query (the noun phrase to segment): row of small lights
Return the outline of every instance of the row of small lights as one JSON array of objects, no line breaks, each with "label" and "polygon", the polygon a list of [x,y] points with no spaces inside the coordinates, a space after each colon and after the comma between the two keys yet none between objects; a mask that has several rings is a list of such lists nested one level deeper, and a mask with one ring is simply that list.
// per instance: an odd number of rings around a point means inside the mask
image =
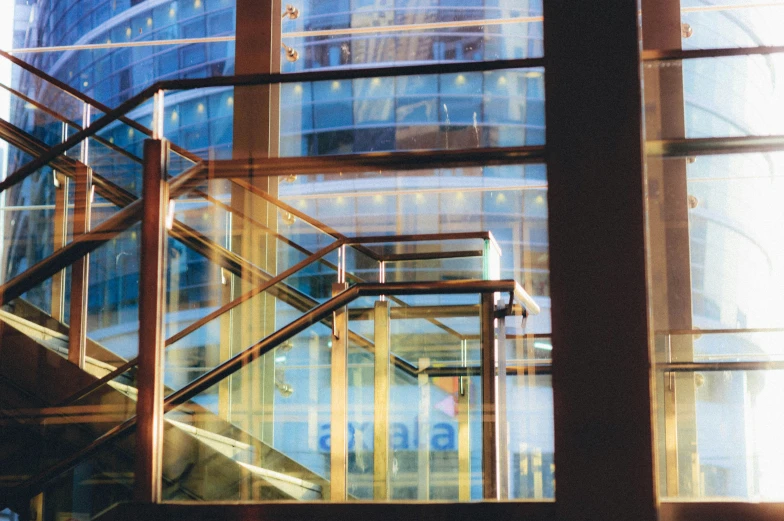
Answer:
[{"label": "row of small lights", "polygon": [[[525,78],[542,78],[542,73],[538,71],[529,71],[524,73]],[[454,78],[454,83],[459,86],[463,85],[467,82],[465,75],[459,74]],[[331,88],[334,92],[341,89],[343,82],[335,80],[331,84]],[[377,77],[371,79],[370,85],[375,88],[381,85],[381,79]],[[506,75],[498,78],[497,83],[500,86],[506,86],[508,82]],[[295,94],[300,95],[303,93],[303,89],[302,85],[298,84],[294,86],[293,90]]]},{"label": "row of small lights", "polygon": [[[372,195],[374,203],[380,204],[386,201],[388,196],[378,195]],[[496,195],[496,202],[502,204],[506,202],[507,198],[503,192]],[[416,193],[414,196],[416,202],[421,204],[425,202],[425,196],[420,193]],[[335,203],[340,206],[346,204],[346,197],[343,196],[339,196],[335,199]],[[543,195],[537,195],[534,200],[537,205],[541,205],[545,202]],[[465,201],[465,196],[464,192],[459,192],[455,195],[456,201]],[[300,199],[297,203],[299,207],[303,209],[307,207],[307,201],[304,199]],[[362,197],[362,194],[358,194],[353,197]],[[393,199],[398,198],[395,195]],[[408,194],[400,194],[404,196]]]}]

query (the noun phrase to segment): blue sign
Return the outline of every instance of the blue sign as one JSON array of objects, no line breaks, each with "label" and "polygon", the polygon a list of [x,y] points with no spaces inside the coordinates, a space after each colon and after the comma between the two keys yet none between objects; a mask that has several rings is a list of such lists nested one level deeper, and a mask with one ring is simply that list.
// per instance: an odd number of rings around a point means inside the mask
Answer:
[{"label": "blue sign", "polygon": [[[390,442],[392,450],[417,450],[420,444],[419,424],[414,417],[413,426],[410,430],[407,425],[401,422],[394,422],[390,424]],[[372,422],[348,422],[348,450],[373,450],[374,429]],[[431,430],[429,443],[431,451],[456,451],[456,438],[454,425],[444,422],[440,422],[433,425]],[[330,452],[330,423],[320,425],[319,450],[323,452]],[[356,448],[359,441],[360,447]]]}]

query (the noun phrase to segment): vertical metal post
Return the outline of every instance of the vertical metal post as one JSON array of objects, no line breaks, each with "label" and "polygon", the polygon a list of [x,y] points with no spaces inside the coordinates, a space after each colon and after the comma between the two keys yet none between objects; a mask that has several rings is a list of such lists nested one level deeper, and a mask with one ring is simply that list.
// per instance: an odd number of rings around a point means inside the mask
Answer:
[{"label": "vertical metal post", "polygon": [[389,439],[390,429],[389,418],[391,377],[390,356],[390,324],[389,301],[377,301],[374,307],[374,344],[375,348],[374,367],[374,499],[379,500],[389,499]]},{"label": "vertical metal post", "polygon": [[[458,423],[458,501],[470,501],[471,497],[471,470],[470,447],[470,398],[469,386],[470,378],[466,375],[458,377],[458,405],[457,409]],[[461,339],[461,364],[467,374],[467,339]]]},{"label": "vertical metal post", "polygon": [[152,138],[160,140],[164,138],[164,124],[165,102],[165,92],[162,90],[158,90],[153,96],[152,132]]},{"label": "vertical metal post", "polygon": [[[68,356],[69,361],[83,368],[85,360],[88,308],[89,254],[73,262],[71,275],[70,320]],[[75,172],[74,181],[75,191],[73,232],[75,240],[79,235],[86,234],[90,230],[92,187],[92,172],[90,168],[80,165]]]},{"label": "vertical metal post", "polygon": [[480,310],[480,330],[481,371],[482,401],[482,467],[483,499],[499,499],[498,472],[498,437],[496,417],[496,400],[497,390],[496,373],[495,310],[494,293],[483,293],[481,297]]},{"label": "vertical metal post", "polygon": [[643,131],[638,0],[626,0],[598,3],[551,0],[543,3],[546,100],[546,128],[553,348],[554,452],[557,481],[556,515],[560,519],[588,521],[624,520],[651,521],[658,519],[652,450],[650,339],[648,312],[645,235],[645,188],[643,184]]},{"label": "vertical metal post", "polygon": [[338,248],[338,261],[337,278],[337,282],[341,284],[346,282],[346,245],[344,244]]},{"label": "vertical metal post", "polygon": [[163,322],[165,296],[165,247],[166,235],[165,220],[168,204],[168,184],[165,179],[168,165],[168,142],[149,139],[144,142],[143,211],[141,238],[139,325],[138,385],[135,496],[136,501],[158,503],[161,499],[163,428]]},{"label": "vertical metal post", "polygon": [[[53,181],[55,189],[55,206],[53,227],[54,231],[53,250],[57,251],[65,245],[67,241],[68,219],[68,177],[54,170]],[[52,277],[51,316],[62,323],[65,319],[65,296],[66,270],[62,270]],[[68,140],[69,123],[62,122],[61,127],[61,142]]]},{"label": "vertical metal post", "polygon": [[[418,430],[418,464],[417,471],[418,481],[418,493],[417,498],[420,500],[430,500],[430,445],[431,435],[430,431],[431,421],[431,382],[428,374],[423,372],[418,375],[419,397],[419,413],[417,418]],[[420,358],[418,362],[418,369],[422,371],[426,370],[430,365],[430,358]]]},{"label": "vertical metal post", "polygon": [[[280,72],[281,45],[281,0],[236,0],[235,70],[237,74],[272,74]],[[280,103],[280,85],[240,86],[234,89],[233,158],[238,159],[277,157],[279,153]],[[240,382],[238,391],[230,394],[230,408],[233,420],[246,425],[254,436],[268,444],[273,444],[274,424],[274,357],[264,356],[240,375],[233,376]],[[263,295],[233,312],[232,352],[240,352],[275,330],[276,300],[272,295]],[[268,233],[237,218],[232,224],[232,250],[268,273],[275,274],[277,269],[277,241]],[[234,184],[231,195],[231,206],[273,231],[277,230],[278,216],[277,209],[273,204],[263,203],[243,189]],[[278,179],[274,177],[251,178],[252,184],[273,196],[278,195]],[[234,298],[254,287],[241,276],[232,289]]]},{"label": "vertical metal post", "polygon": [[[688,193],[686,160],[681,158],[646,157],[646,180],[648,187],[648,249],[650,261],[651,303],[654,330],[692,330],[692,312]],[[660,463],[664,468],[660,469],[662,493],[670,497],[697,497],[700,491],[699,479],[693,480],[693,466],[697,457],[696,396],[693,373],[667,373],[665,387],[659,391],[664,399],[664,428],[660,435]],[[644,74],[645,127],[647,139],[681,139],[686,137],[682,67],[679,62],[667,62],[660,67],[658,63],[646,63],[643,68]],[[643,50],[681,49],[683,42],[681,4],[676,0],[642,0],[643,18]],[[693,357],[693,340],[690,334],[655,338],[656,359],[667,357],[669,361],[691,361]]]},{"label": "vertical metal post", "polygon": [[[498,493],[500,499],[509,499],[509,464],[507,408],[506,363],[506,330],[504,317],[499,317],[497,321],[498,325],[498,333],[496,343],[497,374],[496,379],[496,407],[498,478]],[[506,305],[505,299],[499,297],[498,304],[498,309],[503,309]]]},{"label": "vertical metal post", "polygon": [[[54,172],[53,177],[53,181],[55,188],[55,202],[53,231],[53,251],[57,251],[65,245],[67,241],[68,219],[68,177],[58,172]],[[51,315],[56,321],[64,322],[65,316],[65,270],[61,270],[52,277]]]},{"label": "vertical metal post", "polygon": [[[343,307],[334,313],[333,322],[331,369],[331,415],[330,438],[330,488],[332,501],[343,501],[347,500],[348,420],[347,416],[348,398],[348,315],[347,308]],[[347,289],[347,283],[335,283],[333,287],[333,296]]]}]

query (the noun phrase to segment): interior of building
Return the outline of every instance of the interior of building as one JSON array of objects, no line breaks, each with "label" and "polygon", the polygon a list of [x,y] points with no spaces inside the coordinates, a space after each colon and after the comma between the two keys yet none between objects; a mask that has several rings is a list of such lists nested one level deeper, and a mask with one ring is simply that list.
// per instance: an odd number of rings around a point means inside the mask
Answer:
[{"label": "interior of building", "polygon": [[784,171],[784,0],[596,0],[296,0],[2,0],[0,49],[0,521],[251,519],[395,519],[668,520],[781,519],[784,514],[784,408],[784,290],[784,187],[778,175]]}]

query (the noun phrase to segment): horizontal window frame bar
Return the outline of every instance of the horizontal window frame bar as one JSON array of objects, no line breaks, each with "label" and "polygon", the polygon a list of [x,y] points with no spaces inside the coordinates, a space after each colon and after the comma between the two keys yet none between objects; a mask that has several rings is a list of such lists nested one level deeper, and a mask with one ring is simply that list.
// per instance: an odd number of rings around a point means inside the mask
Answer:
[{"label": "horizontal window frame bar", "polygon": [[784,370],[784,361],[749,361],[715,362],[680,362],[658,363],[654,365],[657,372],[712,372],[735,371]]},{"label": "horizontal window frame bar", "polygon": [[784,53],[784,46],[759,46],[757,47],[725,48],[681,50],[676,49],[666,50],[646,50],[641,53],[641,60],[644,62],[667,61],[673,61],[740,56],[765,55]]},{"label": "horizontal window frame bar", "polygon": [[227,179],[252,176],[257,177],[287,177],[291,175],[304,175],[423,170],[512,165],[529,164],[545,164],[545,146],[525,146],[523,147],[509,147],[372,153],[328,156],[315,156],[253,159],[241,160],[217,160],[204,162],[205,167],[199,175],[193,177],[193,183],[206,179]]},{"label": "horizontal window frame bar", "polygon": [[680,502],[668,500],[664,497],[659,506],[660,521],[685,521],[710,519],[714,521],[734,521],[740,519],[747,521],[777,521],[784,518],[784,502],[757,503],[732,501],[714,501],[710,502],[696,501]]},{"label": "horizontal window frame bar", "polygon": [[381,77],[394,77],[495,71],[500,70],[534,68],[544,68],[545,58],[525,59],[468,62],[423,64],[404,66],[378,67],[351,69],[321,70],[287,74],[283,73],[247,75],[158,81],[97,119],[88,127],[72,136],[62,143],[51,148],[49,152],[34,159],[19,168],[0,183],[0,193],[18,183],[68,150],[85,139],[91,137],[116,120],[120,120],[131,111],[150,99],[161,90],[184,90],[215,87],[243,87],[316,81],[342,80]]},{"label": "horizontal window frame bar", "polygon": [[673,139],[647,141],[646,146],[646,155],[651,156],[674,158],[685,158],[698,156],[757,153],[784,152],[784,135],[772,135],[770,136],[756,136],[722,137]]}]

